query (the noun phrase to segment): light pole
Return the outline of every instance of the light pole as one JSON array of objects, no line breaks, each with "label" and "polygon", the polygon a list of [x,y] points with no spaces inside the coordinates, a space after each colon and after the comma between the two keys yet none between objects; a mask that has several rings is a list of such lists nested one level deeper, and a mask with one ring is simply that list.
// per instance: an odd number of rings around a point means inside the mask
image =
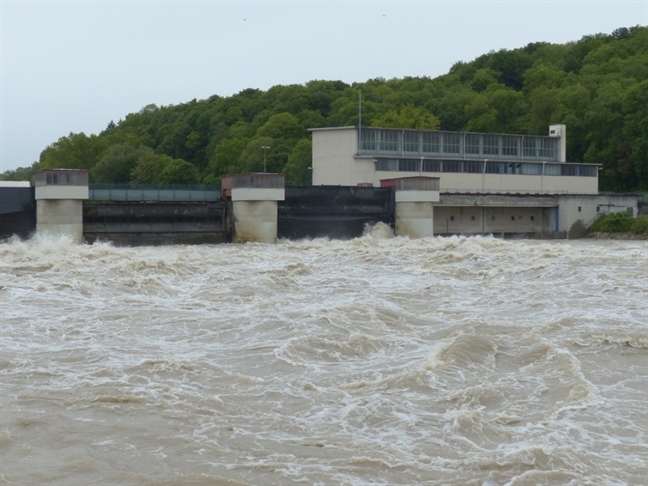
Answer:
[{"label": "light pole", "polygon": [[266,173],[266,153],[270,146],[264,146],[266,145],[260,147],[264,150],[264,173]]}]

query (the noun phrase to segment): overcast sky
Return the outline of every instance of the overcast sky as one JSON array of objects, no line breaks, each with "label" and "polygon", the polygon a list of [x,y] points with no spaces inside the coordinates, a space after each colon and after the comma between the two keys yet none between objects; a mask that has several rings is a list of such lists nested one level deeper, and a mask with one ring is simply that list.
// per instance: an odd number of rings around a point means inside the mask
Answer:
[{"label": "overcast sky", "polygon": [[0,172],[33,164],[45,147],[72,132],[90,135],[151,103],[158,105],[178,104],[215,95],[230,96],[250,87],[265,90],[275,85],[300,84],[317,79],[362,82],[374,77],[438,76],[446,73],[455,61],[469,61],[492,50],[520,48],[531,42],[566,43],[594,33],[610,33],[616,28],[648,24],[648,0],[574,1],[567,0],[453,1],[216,1],[58,1],[0,0],[1,81],[0,104]]}]

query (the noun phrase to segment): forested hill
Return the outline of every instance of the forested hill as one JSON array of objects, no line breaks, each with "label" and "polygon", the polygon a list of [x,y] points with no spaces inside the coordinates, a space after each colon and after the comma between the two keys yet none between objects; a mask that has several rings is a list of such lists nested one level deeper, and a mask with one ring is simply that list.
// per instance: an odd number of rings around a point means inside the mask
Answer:
[{"label": "forested hill", "polygon": [[546,134],[550,123],[566,123],[568,138],[568,161],[603,164],[600,190],[623,191],[648,190],[648,27],[617,28],[613,33],[591,35],[567,44],[532,43],[522,48],[487,53],[470,62],[457,62],[447,74],[435,78],[409,77],[385,80],[381,78],[350,84],[340,81],[314,80],[302,85],[274,86],[266,91],[248,88],[231,97],[212,96],[208,99],[169,106],[150,105],[116,123],[111,122],[100,134],[70,133],[45,148],[33,166],[3,173],[1,179],[27,179],[34,170],[46,168],[89,168],[92,182],[139,183],[217,183],[223,174],[263,170],[264,146],[268,146],[267,171],[285,172],[288,184],[310,183],[311,145],[308,128],[357,125],[359,90],[362,94],[362,125],[369,126],[432,129],[480,132]]}]

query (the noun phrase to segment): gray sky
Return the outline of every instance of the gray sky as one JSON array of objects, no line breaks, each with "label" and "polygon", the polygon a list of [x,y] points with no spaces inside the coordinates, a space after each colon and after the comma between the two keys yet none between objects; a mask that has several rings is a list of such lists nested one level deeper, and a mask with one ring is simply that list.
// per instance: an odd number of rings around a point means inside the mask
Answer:
[{"label": "gray sky", "polygon": [[151,103],[158,105],[178,104],[215,95],[230,96],[250,87],[265,90],[275,85],[300,84],[317,79],[363,82],[374,77],[438,76],[446,73],[455,61],[469,61],[492,50],[520,48],[531,42],[566,43],[594,33],[610,33],[616,28],[648,24],[648,0],[574,1],[568,0],[454,1],[216,1],[58,1],[0,0],[1,81],[0,104],[0,172],[32,164],[46,146],[71,132],[92,134]]}]

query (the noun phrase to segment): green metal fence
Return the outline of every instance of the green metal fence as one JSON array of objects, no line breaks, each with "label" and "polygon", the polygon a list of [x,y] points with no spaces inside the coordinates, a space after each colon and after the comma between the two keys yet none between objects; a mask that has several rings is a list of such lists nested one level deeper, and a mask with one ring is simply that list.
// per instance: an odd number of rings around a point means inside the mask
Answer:
[{"label": "green metal fence", "polygon": [[95,201],[129,201],[134,202],[138,201],[142,202],[146,201],[193,202],[211,202],[219,200],[221,195],[221,188],[217,185],[159,185],[137,184],[89,184],[89,199]]}]

